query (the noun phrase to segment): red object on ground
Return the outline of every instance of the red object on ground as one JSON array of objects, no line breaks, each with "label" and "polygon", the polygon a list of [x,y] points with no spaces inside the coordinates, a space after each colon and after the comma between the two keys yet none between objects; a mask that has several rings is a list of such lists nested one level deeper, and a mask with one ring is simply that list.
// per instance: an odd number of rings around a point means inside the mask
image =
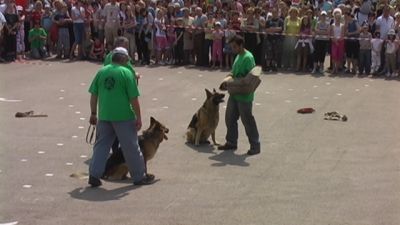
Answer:
[{"label": "red object on ground", "polygon": [[312,113],[316,111],[312,108],[301,108],[303,109],[299,109],[297,112],[297,113],[306,114]]}]

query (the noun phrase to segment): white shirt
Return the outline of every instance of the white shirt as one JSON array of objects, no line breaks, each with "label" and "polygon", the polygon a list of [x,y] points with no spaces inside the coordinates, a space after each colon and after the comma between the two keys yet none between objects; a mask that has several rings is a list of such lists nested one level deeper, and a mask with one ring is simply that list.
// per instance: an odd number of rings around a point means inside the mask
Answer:
[{"label": "white shirt", "polygon": [[111,3],[107,3],[104,8],[104,16],[106,19],[105,27],[113,27],[118,25],[119,23],[119,15],[120,9],[118,4],[112,5]]},{"label": "white shirt", "polygon": [[7,7],[6,4],[0,4],[0,11],[3,15]]},{"label": "white shirt", "polygon": [[81,18],[79,17],[84,17],[85,13],[85,9],[82,7],[81,6],[79,10],[75,5],[73,8],[72,6],[71,13],[72,15],[78,19],[73,19],[73,23],[84,23],[84,20]]},{"label": "white shirt", "polygon": [[382,48],[383,41],[382,39],[374,38],[371,41],[372,46],[372,50],[375,52],[376,52],[380,53]]},{"label": "white shirt", "polygon": [[389,54],[395,54],[396,50],[396,43],[391,41],[387,41],[386,46],[386,53]]},{"label": "white shirt", "polygon": [[157,17],[154,21],[154,23],[156,27],[156,36],[159,37],[166,37],[166,33],[165,32],[163,29],[163,25],[165,25],[165,22],[164,18],[158,19]]},{"label": "white shirt", "polygon": [[378,18],[376,21],[376,25],[378,25],[380,30],[380,35],[381,39],[385,40],[389,31],[389,30],[394,28],[394,23],[395,25],[394,18],[391,16],[387,17],[389,18],[384,18],[383,15],[379,17]]}]

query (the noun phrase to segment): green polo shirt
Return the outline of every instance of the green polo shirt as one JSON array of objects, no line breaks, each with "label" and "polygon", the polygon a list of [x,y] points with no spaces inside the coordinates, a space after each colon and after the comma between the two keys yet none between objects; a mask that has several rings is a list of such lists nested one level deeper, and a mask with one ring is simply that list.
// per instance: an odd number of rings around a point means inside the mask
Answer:
[{"label": "green polo shirt", "polygon": [[[109,52],[106,56],[103,64],[104,66],[108,65],[112,63],[112,59],[113,53],[111,52],[113,51]],[[135,78],[136,78],[136,73],[130,60],[129,60],[128,64],[125,67],[130,70]]]},{"label": "green polo shirt", "polygon": [[[232,68],[232,72],[233,78],[238,78],[245,77],[255,66],[255,61],[253,56],[250,51],[244,50],[246,51],[242,54],[238,54],[235,59]],[[236,101],[243,102],[252,102],[254,99],[254,91],[253,93],[242,95],[232,95],[232,96]]]},{"label": "green polo shirt", "polygon": [[104,121],[123,121],[134,120],[136,117],[131,105],[131,100],[139,96],[139,92],[136,81],[132,75],[131,71],[122,65],[111,64],[110,65],[104,66],[96,75],[89,89],[89,92],[94,95],[98,96],[98,119]]},{"label": "green polo shirt", "polygon": [[30,30],[28,36],[30,39],[35,38],[37,39],[31,41],[31,48],[36,48],[34,49],[41,48],[45,45],[45,40],[41,39],[40,37],[42,36],[47,37],[47,35],[46,31],[42,28],[34,28]]}]

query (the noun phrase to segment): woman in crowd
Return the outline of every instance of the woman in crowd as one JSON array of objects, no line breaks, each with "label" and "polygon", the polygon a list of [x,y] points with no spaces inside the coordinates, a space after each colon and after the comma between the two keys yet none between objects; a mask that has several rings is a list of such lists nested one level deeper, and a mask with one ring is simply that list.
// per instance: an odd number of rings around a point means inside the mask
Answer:
[{"label": "woman in crowd", "polygon": [[284,39],[283,50],[282,61],[284,69],[290,70],[295,68],[296,64],[296,57],[295,46],[297,42],[298,37],[297,37],[300,31],[300,23],[299,12],[297,8],[292,7],[288,12],[289,16],[285,18],[284,25],[284,35],[285,33]]}]

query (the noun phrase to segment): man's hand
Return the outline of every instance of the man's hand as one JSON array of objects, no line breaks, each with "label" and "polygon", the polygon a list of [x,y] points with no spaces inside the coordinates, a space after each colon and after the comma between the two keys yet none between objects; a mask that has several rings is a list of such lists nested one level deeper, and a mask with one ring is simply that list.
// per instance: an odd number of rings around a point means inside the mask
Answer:
[{"label": "man's hand", "polygon": [[97,116],[95,115],[91,115],[90,118],[89,123],[92,125],[96,125],[97,123]]},{"label": "man's hand", "polygon": [[141,119],[137,119],[135,123],[135,124],[137,131],[140,131],[142,127],[142,123]]}]

